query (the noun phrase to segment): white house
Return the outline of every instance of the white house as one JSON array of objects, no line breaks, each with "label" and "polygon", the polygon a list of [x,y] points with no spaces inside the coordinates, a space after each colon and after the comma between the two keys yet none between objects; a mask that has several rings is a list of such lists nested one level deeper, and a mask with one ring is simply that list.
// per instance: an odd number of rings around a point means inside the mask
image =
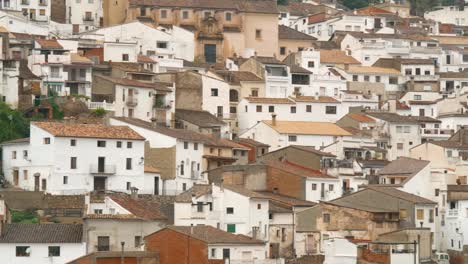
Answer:
[{"label": "white house", "polygon": [[333,123],[321,122],[293,121],[280,121],[275,118],[271,120],[264,120],[258,123],[240,135],[241,138],[248,138],[260,141],[271,146],[271,150],[275,150],[290,145],[313,146],[317,148],[329,145],[341,140],[347,136],[351,136],[351,134]]},{"label": "white house", "polygon": [[468,26],[468,10],[464,9],[460,9],[460,7],[456,6],[442,6],[432,11],[429,11],[424,14],[424,18],[433,20],[441,23],[458,25],[461,26]]},{"label": "white house", "polygon": [[91,27],[97,27],[102,26],[103,12],[103,0],[65,0],[66,24],[81,25],[85,25]]},{"label": "white house", "polygon": [[45,0],[15,0],[11,1],[7,1],[2,3],[2,9],[10,11],[18,11],[19,15],[25,17],[28,21],[35,22],[49,22],[51,14],[51,1]]},{"label": "white house", "polygon": [[209,225],[231,233],[246,235],[258,239],[268,241],[269,207],[268,199],[260,194],[243,188],[239,186],[223,185],[216,185],[195,185],[187,191],[177,196],[174,205],[174,224],[184,226]]},{"label": "white house", "polygon": [[29,20],[29,19],[24,17],[20,11],[12,11],[4,9],[0,11],[1,16],[0,17],[0,25],[7,29],[11,32],[37,35],[45,37],[49,35],[49,27],[46,25],[40,24],[34,21]]},{"label": "white house", "polygon": [[42,264],[57,263],[66,263],[79,257],[86,254],[86,244],[83,240],[83,226],[80,224],[8,224],[0,236],[0,250],[2,253],[2,262],[7,263],[21,264],[34,263]]},{"label": "white house", "polygon": [[444,226],[441,227],[445,234],[445,243],[449,253],[462,253],[468,244],[466,236],[468,232],[468,225],[466,218],[468,215],[468,190],[467,185],[447,185],[447,208],[445,216],[445,220],[443,218]]},{"label": "white house", "polygon": [[97,190],[115,190],[127,192],[134,186],[145,193],[154,193],[152,178],[144,178],[144,138],[126,126],[110,126],[87,124],[70,124],[54,122],[33,122],[31,126],[30,139],[6,142],[2,144],[3,154],[3,172],[6,178],[12,185],[25,190],[33,191],[43,191],[55,194],[65,194],[82,193]]}]

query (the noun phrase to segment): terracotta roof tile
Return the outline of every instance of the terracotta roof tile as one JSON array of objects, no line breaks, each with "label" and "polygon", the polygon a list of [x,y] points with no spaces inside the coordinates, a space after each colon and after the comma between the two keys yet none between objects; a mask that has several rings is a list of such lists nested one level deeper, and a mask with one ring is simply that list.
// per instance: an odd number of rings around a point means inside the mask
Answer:
[{"label": "terracotta roof tile", "polygon": [[148,56],[140,54],[139,54],[137,58],[137,61],[140,63],[155,63],[155,61]]},{"label": "terracotta roof tile", "polygon": [[125,194],[117,194],[115,195],[110,195],[109,198],[130,212],[138,218],[149,220],[166,220],[168,217],[164,213],[160,211],[160,203],[150,199],[146,199],[141,197],[134,198],[129,195]]},{"label": "terracotta roof tile", "polygon": [[378,67],[372,66],[350,66],[348,70],[346,70],[347,72],[352,73],[366,73],[373,74],[371,73],[382,74],[386,74],[399,75],[402,73],[401,72],[393,68]]},{"label": "terracotta roof tile", "polygon": [[292,99],[284,98],[275,98],[257,97],[246,97],[245,99],[249,101],[250,103],[265,104],[294,104],[294,101],[290,100]]},{"label": "terracotta roof tile", "polygon": [[320,50],[320,62],[323,64],[359,64],[361,63],[351,56],[346,55],[345,51],[339,50]]},{"label": "terracotta roof tile", "polygon": [[178,119],[183,120],[198,126],[201,127],[217,127],[226,125],[226,123],[222,121],[207,111],[192,110],[186,109],[176,109],[175,114],[176,119]]},{"label": "terracotta roof tile", "polygon": [[200,240],[208,244],[235,244],[233,245],[242,244],[264,244],[264,242],[244,235],[230,233],[207,225],[199,225],[195,226],[171,226],[167,227],[167,228]]},{"label": "terracotta roof tile", "polygon": [[374,123],[375,123],[375,120],[372,118],[371,118],[364,114],[354,113],[349,113],[347,116],[359,122]]},{"label": "terracotta roof tile", "polygon": [[94,75],[94,78],[100,78],[119,85],[136,87],[152,89],[163,92],[172,92],[172,89],[168,87],[168,84],[164,83],[159,83],[151,82],[153,83],[139,81],[137,80],[130,79],[124,78],[119,78],[107,76],[99,75]]},{"label": "terracotta roof tile", "polygon": [[332,97],[328,96],[317,96],[319,97],[313,96],[297,96],[295,97],[289,97],[293,100],[297,102],[306,102],[325,103],[340,103],[338,100]]},{"label": "terracotta roof tile", "polygon": [[263,82],[263,79],[255,74],[251,72],[245,71],[230,71],[223,70],[219,71],[216,71],[216,74],[220,75],[227,82],[231,84],[240,85],[241,82]]},{"label": "terracotta roof tile", "polygon": [[319,170],[316,170],[305,167],[302,166],[288,161],[283,162],[275,161],[269,161],[265,163],[271,167],[291,173],[298,175],[302,177],[311,178],[318,178],[337,179],[337,178],[326,174]]},{"label": "terracotta roof tile", "polygon": [[47,39],[49,40],[37,38],[34,40],[40,45],[42,49],[63,49],[63,46],[55,39]]},{"label": "terracotta roof tile", "polygon": [[312,41],[317,39],[314,37],[301,32],[289,27],[283,25],[279,25],[278,32],[278,36],[279,40],[283,40],[281,39],[288,40],[308,40]]},{"label": "terracotta roof tile", "polygon": [[71,61],[72,63],[83,64],[93,64],[93,61],[92,61],[86,57],[80,55],[76,53],[71,53],[70,55]]},{"label": "terracotta roof tile", "polygon": [[127,126],[110,126],[91,124],[69,124],[57,122],[33,122],[32,124],[48,132],[57,137],[66,137],[89,138],[98,138],[117,139],[140,140],[145,140],[145,138],[140,135],[136,132]]},{"label": "terracotta roof tile", "polygon": [[273,129],[282,134],[287,134],[310,135],[319,135],[342,136],[350,136],[351,134],[337,125],[333,123],[325,122],[319,122],[297,121],[276,121],[276,125],[274,127],[271,120],[266,120],[261,121]]},{"label": "terracotta roof tile", "polygon": [[82,243],[83,229],[82,225],[78,224],[8,224],[6,227],[5,232],[0,238],[0,243],[70,243]]}]

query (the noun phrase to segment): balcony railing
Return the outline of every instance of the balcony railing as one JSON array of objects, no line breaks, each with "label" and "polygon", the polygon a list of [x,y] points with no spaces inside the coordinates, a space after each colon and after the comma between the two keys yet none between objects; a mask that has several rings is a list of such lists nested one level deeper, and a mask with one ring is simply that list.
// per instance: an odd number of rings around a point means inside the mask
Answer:
[{"label": "balcony railing", "polygon": [[422,129],[421,133],[425,135],[446,135],[448,136],[453,134],[454,132],[454,130],[450,129]]},{"label": "balcony railing", "polygon": [[104,165],[104,166],[97,164],[92,164],[90,167],[90,173],[93,174],[106,174],[111,175],[116,173],[116,166],[114,165]]},{"label": "balcony railing", "polygon": [[127,107],[128,106],[136,106],[138,103],[138,101],[136,97],[128,97],[126,100]]},{"label": "balcony railing", "polygon": [[448,212],[447,217],[458,217],[458,209],[449,209]]},{"label": "balcony railing", "polygon": [[84,16],[83,19],[83,21],[92,22],[94,21],[94,18],[92,17]]}]

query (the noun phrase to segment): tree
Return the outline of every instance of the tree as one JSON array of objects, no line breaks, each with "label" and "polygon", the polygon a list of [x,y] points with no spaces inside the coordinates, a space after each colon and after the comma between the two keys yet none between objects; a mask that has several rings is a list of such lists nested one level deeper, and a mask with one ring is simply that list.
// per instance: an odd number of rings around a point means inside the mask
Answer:
[{"label": "tree", "polygon": [[11,109],[10,106],[3,102],[0,102],[0,143],[6,141],[29,136],[29,122],[23,117],[22,113],[16,110]]},{"label": "tree", "polygon": [[369,1],[367,0],[343,0],[343,5],[350,9],[357,9],[365,7],[369,5]]}]

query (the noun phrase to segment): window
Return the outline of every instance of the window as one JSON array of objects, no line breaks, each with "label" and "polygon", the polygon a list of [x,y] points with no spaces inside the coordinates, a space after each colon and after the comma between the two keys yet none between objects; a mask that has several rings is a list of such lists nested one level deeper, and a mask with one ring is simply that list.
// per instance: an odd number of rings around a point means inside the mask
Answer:
[{"label": "window", "polygon": [[51,75],[51,77],[55,78],[59,78],[60,76],[60,67],[50,67]]},{"label": "window", "polygon": [[375,82],[380,83],[381,81],[381,76],[375,76]]},{"label": "window", "polygon": [[203,202],[197,202],[197,212],[203,212]]},{"label": "window", "polygon": [[333,184],[329,184],[329,190],[330,192],[334,191],[334,185]]},{"label": "window", "polygon": [[206,11],[205,13],[204,11],[204,17],[205,19],[210,17],[211,16],[211,12],[210,11]]},{"label": "window", "polygon": [[76,169],[77,167],[77,157],[71,157],[70,162],[70,168],[72,169]]},{"label": "window", "polygon": [[167,18],[167,10],[160,10],[160,18],[164,18],[163,19]]},{"label": "window", "polygon": [[39,12],[40,17],[41,16],[45,16],[46,14],[45,9],[40,9]]},{"label": "window", "polygon": [[227,224],[227,232],[231,233],[235,233],[236,231],[236,225],[234,224]]},{"label": "window", "polygon": [[256,108],[256,112],[262,112],[262,106],[261,105],[257,105]]},{"label": "window", "polygon": [[397,143],[397,149],[399,150],[403,150],[404,144],[402,143]]},{"label": "window", "polygon": [[297,140],[297,136],[295,135],[289,135],[288,137],[288,141],[291,142],[296,142]]},{"label": "window", "polygon": [[94,214],[103,214],[103,210],[101,209],[94,209]]},{"label": "window", "polygon": [[394,85],[398,84],[398,78],[396,77],[389,77],[389,84],[393,84]]},{"label": "window", "polygon": [[198,143],[194,143],[194,150],[198,150]]},{"label": "window", "polygon": [[312,185],[312,189],[313,191],[317,190],[317,184],[313,183]]},{"label": "window", "polygon": [[122,146],[122,142],[121,141],[117,141],[116,143],[116,147],[119,148],[123,147]]},{"label": "window", "polygon": [[274,106],[270,106],[268,107],[269,111],[268,109],[269,113],[274,113],[275,109],[275,107]]},{"label": "window", "polygon": [[211,91],[211,96],[218,96],[218,89],[216,88],[212,88]]},{"label": "window", "polygon": [[420,68],[416,68],[415,70],[415,74],[417,75],[421,75],[421,69]]},{"label": "window", "polygon": [[213,248],[211,250],[211,256],[212,258],[216,258],[216,250],[217,249]]},{"label": "window", "polygon": [[449,158],[453,156],[452,150],[447,150],[447,157],[449,157]]},{"label": "window", "polygon": [[231,106],[230,109],[230,113],[234,114],[237,113],[237,108],[235,106]]},{"label": "window", "polygon": [[226,210],[226,214],[234,214],[234,208],[232,207],[227,207]]},{"label": "window", "polygon": [[31,253],[30,247],[28,246],[17,246],[16,249],[16,256],[19,257],[29,257]]},{"label": "window", "polygon": [[315,61],[308,61],[308,68],[314,68],[315,66]]},{"label": "window", "polygon": [[255,32],[255,38],[257,39],[261,39],[262,37],[262,30],[258,29],[256,29]]},{"label": "window", "polygon": [[209,210],[209,211],[213,211],[213,206],[212,202],[208,202]]},{"label": "window", "polygon": [[24,180],[28,180],[28,170],[23,170],[23,176]]},{"label": "window", "polygon": [[429,211],[429,223],[434,223],[434,211],[435,210],[431,209]]},{"label": "window", "polygon": [[414,100],[421,100],[422,98],[422,96],[420,95],[415,94],[414,96]]},{"label": "window", "polygon": [[364,77],[364,81],[367,82],[371,81],[370,80],[370,77],[366,75]]},{"label": "window", "polygon": [[76,140],[75,139],[71,139],[70,142],[70,146],[76,146]]},{"label": "window", "polygon": [[157,48],[162,49],[167,49],[168,44],[167,42],[157,41]]},{"label": "window", "polygon": [[370,56],[364,56],[364,60],[366,61],[370,61]]},{"label": "window", "polygon": [[431,74],[429,70],[427,70],[423,73],[426,75],[430,75]]},{"label": "window", "polygon": [[286,55],[286,47],[280,47],[280,55]]},{"label": "window", "polygon": [[417,220],[424,220],[424,210],[422,209],[417,209],[416,216]]},{"label": "window", "polygon": [[127,148],[132,148],[132,142],[127,142]]},{"label": "window", "polygon": [[258,97],[258,89],[252,89],[251,92],[251,97]]},{"label": "window", "polygon": [[312,112],[312,105],[306,105],[306,112],[310,112],[308,113]]},{"label": "window", "polygon": [[17,152],[16,151],[12,151],[12,159],[16,159],[17,157]]},{"label": "window", "polygon": [[131,182],[126,182],[126,190],[130,190],[131,188]]},{"label": "window", "polygon": [[134,247],[136,248],[140,246],[141,245],[142,237],[140,236],[135,236],[134,239]]},{"label": "window", "polygon": [[326,106],[326,114],[336,114],[337,112],[337,107],[335,106]]},{"label": "window", "polygon": [[50,139],[51,138],[47,137],[43,139],[43,143],[46,144],[50,144]]},{"label": "window", "polygon": [[400,219],[405,220],[407,217],[407,210],[405,209],[400,209],[399,212],[399,217]]},{"label": "window", "polygon": [[261,208],[261,204],[257,204],[257,209],[260,210]]},{"label": "window", "polygon": [[185,183],[183,183],[182,186],[183,191],[186,191],[187,188],[187,184]]},{"label": "window", "polygon": [[184,149],[188,149],[189,145],[189,143],[187,142],[182,143],[184,144]]},{"label": "window", "polygon": [[131,170],[132,168],[132,158],[126,158],[126,170]]},{"label": "window", "polygon": [[189,17],[189,12],[187,10],[183,10],[185,11],[182,11],[182,18],[184,19],[188,19]]},{"label": "window", "polygon": [[323,222],[326,223],[330,223],[330,214],[326,213],[324,214],[323,215]]},{"label": "window", "polygon": [[68,176],[63,176],[63,183],[64,185],[68,184]]},{"label": "window", "polygon": [[122,54],[122,61],[129,61],[129,54]]},{"label": "window", "polygon": [[411,133],[411,127],[409,126],[404,126],[403,129],[404,129],[404,133]]},{"label": "window", "polygon": [[101,140],[97,141],[97,147],[106,147],[106,141],[99,141]]},{"label": "window", "polygon": [[49,246],[48,249],[48,256],[51,257],[59,257],[60,255],[60,246]]},{"label": "window", "polygon": [[232,13],[228,12],[226,12],[225,15],[225,20],[227,21],[231,21],[232,19]]},{"label": "window", "polygon": [[356,82],[358,81],[358,75],[353,75],[353,81]]},{"label": "window", "polygon": [[290,109],[291,114],[292,113],[296,113],[296,106],[291,106]]}]

